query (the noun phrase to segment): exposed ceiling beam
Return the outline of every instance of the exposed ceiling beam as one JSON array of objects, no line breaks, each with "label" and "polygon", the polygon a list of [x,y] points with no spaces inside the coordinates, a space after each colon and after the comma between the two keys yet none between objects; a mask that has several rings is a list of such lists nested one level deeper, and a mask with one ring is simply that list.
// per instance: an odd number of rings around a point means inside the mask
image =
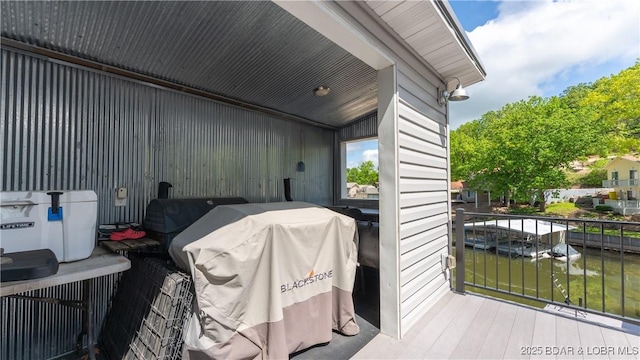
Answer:
[{"label": "exposed ceiling beam", "polygon": [[394,64],[392,60],[384,54],[384,52],[366,38],[361,32],[361,30],[354,27],[329,8],[325,2],[319,1],[298,1],[274,0],[273,2],[315,30],[362,61],[376,70],[380,70],[388,67]]}]

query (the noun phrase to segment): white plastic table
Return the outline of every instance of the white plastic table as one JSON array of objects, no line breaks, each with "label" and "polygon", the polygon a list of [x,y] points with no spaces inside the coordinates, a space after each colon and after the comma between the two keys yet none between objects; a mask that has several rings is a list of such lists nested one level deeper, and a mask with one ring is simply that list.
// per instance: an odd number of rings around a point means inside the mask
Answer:
[{"label": "white plastic table", "polygon": [[[89,358],[95,360],[94,345],[93,312],[93,300],[92,295],[93,279],[104,276],[128,270],[131,266],[130,260],[121,255],[109,251],[101,247],[96,247],[89,258],[73,262],[59,264],[58,272],[54,275],[37,279],[25,280],[0,283],[0,296],[10,296],[16,298],[53,303],[79,308],[83,311],[83,331],[78,338],[79,351],[82,347],[82,336],[86,333]],[[21,293],[69,283],[83,281],[83,298],[77,301],[73,301],[50,298],[43,298],[20,295]]]}]

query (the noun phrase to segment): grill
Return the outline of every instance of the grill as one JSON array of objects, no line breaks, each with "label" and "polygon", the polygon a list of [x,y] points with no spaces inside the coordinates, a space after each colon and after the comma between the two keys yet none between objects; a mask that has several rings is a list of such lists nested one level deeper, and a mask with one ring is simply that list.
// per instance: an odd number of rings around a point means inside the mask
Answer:
[{"label": "grill", "polygon": [[221,205],[238,204],[249,203],[246,199],[239,197],[231,197],[229,198],[213,198],[191,199],[153,199],[147,206],[143,225],[148,237],[162,242],[166,251],[174,237],[184,230],[216,206]]}]

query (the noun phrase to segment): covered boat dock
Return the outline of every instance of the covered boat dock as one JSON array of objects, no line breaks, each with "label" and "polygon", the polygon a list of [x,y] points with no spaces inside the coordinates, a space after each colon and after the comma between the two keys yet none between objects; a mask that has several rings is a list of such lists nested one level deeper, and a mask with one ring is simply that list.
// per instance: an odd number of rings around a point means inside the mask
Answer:
[{"label": "covered boat dock", "polygon": [[[469,237],[465,236],[465,244],[480,249],[489,250],[497,248],[497,252],[504,255],[537,258],[548,256],[553,256],[554,245],[566,243],[566,231],[576,228],[569,225],[534,219],[503,219],[501,220],[486,220],[465,224],[465,232],[473,234]],[[466,241],[467,238],[474,241]]]}]

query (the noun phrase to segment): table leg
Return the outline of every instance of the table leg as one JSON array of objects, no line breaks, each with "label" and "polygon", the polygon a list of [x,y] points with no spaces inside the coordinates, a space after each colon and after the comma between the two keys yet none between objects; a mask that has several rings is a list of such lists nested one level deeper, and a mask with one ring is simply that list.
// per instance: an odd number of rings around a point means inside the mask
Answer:
[{"label": "table leg", "polygon": [[83,331],[87,336],[87,340],[88,358],[91,360],[95,360],[94,344],[93,311],[93,279],[91,278],[83,281],[83,299],[84,303],[83,316]]}]

